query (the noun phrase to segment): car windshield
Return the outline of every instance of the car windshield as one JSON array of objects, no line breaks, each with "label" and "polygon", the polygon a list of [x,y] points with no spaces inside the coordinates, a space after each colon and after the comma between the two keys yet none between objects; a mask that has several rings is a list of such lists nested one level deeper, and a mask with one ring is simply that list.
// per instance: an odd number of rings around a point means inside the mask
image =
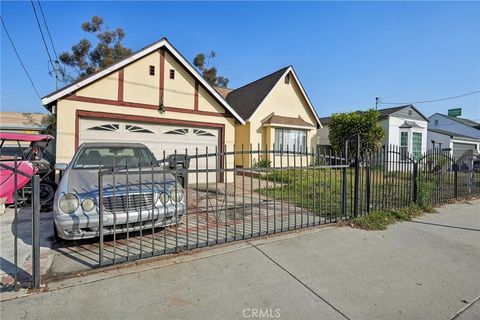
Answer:
[{"label": "car windshield", "polygon": [[119,167],[138,168],[136,167],[150,166],[156,163],[156,160],[152,154],[147,148],[137,147],[85,147],[80,150],[80,153],[73,165],[73,169],[99,168],[100,166],[106,168]]}]

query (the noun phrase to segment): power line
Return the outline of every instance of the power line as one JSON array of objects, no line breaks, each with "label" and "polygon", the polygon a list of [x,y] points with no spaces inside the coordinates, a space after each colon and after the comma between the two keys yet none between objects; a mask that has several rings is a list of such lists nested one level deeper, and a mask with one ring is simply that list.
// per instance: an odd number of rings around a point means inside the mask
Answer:
[{"label": "power line", "polygon": [[40,95],[37,90],[35,85],[31,77],[22,61],[18,52],[10,35],[8,31],[4,22],[3,17],[0,16],[0,18],[3,28],[4,29],[11,44],[18,59],[32,86],[39,99],[41,99]]},{"label": "power line", "polygon": [[415,104],[426,103],[442,101],[454,99],[466,96],[480,93],[480,89],[479,91],[475,91],[455,96],[444,98],[429,100],[420,101],[404,102],[384,102],[380,101],[379,104],[389,104],[394,105],[411,104]]},{"label": "power line", "polygon": [[56,70],[56,68],[52,60],[49,49],[44,36],[43,31],[41,27],[40,21],[39,21],[35,6],[33,0],[30,1],[33,9],[35,18],[41,35],[42,40],[44,44],[50,63],[51,64],[54,71]]},{"label": "power line", "polygon": [[[59,62],[59,60],[57,52],[55,48],[53,40],[48,26],[40,0],[37,0],[38,4],[47,32],[48,36],[50,40],[51,46],[52,48],[56,59],[55,62],[58,66]],[[58,68],[63,78],[65,77],[63,70],[60,68]]]}]

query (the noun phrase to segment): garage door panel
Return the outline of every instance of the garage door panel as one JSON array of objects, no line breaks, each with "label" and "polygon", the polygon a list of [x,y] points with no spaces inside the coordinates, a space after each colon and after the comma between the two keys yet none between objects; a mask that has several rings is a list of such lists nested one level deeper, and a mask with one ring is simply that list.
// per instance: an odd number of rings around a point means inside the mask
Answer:
[{"label": "garage door panel", "polygon": [[476,149],[476,144],[459,143],[455,142],[453,144],[453,157],[457,159],[463,156],[464,153]]},{"label": "garage door panel", "polygon": [[[171,154],[185,154],[186,150],[188,155],[193,156],[198,152],[199,155],[207,153],[214,153],[219,144],[219,130],[215,129],[199,127],[191,127],[168,125],[104,120],[81,118],[79,125],[79,142],[112,142],[143,143],[150,149],[159,160]],[[204,157],[200,157],[197,165],[197,160],[192,159],[191,164],[191,168],[205,169],[208,165],[209,170],[217,167],[215,157],[210,157],[208,160]],[[210,173],[208,177],[208,181],[215,181],[217,173]],[[199,182],[204,182],[206,179],[206,174],[199,174]],[[191,174],[190,181],[195,182],[195,177]]]}]

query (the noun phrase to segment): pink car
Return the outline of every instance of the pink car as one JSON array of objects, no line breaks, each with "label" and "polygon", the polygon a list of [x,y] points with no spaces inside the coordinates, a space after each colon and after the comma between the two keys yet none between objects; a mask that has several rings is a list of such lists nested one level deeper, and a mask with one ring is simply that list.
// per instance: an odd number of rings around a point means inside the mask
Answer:
[{"label": "pink car", "polygon": [[[53,195],[55,191],[55,184],[47,179],[45,179],[51,172],[51,165],[45,160],[43,160],[43,151],[48,143],[54,138],[50,135],[30,134],[0,132],[0,199],[5,197],[5,204],[10,204],[14,203],[14,196],[17,191],[23,191],[30,181],[33,175],[39,173],[43,182],[40,187],[40,197],[42,203],[42,195],[44,200],[53,200]],[[26,192],[20,192],[20,200],[26,200]],[[22,146],[22,142],[30,142],[29,147]],[[51,193],[51,199],[45,199],[45,197],[50,198],[49,193]]]}]

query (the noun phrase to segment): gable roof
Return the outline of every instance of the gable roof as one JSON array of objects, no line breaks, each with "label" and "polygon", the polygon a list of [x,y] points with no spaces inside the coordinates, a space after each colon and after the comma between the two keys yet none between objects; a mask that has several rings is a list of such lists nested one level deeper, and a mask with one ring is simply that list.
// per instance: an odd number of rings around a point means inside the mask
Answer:
[{"label": "gable roof", "polygon": [[378,109],[377,112],[378,110],[380,114],[380,118],[386,118],[393,114],[394,113],[399,111],[405,108],[410,107],[415,111],[424,119],[428,122],[429,121],[427,117],[420,112],[413,104],[409,104],[405,105],[382,109]]},{"label": "gable roof", "polygon": [[[399,111],[407,107],[411,107],[413,109],[423,118],[428,122],[429,121],[414,105],[410,104],[408,105],[404,105],[395,107],[380,109],[376,109],[378,110],[380,119],[383,119],[387,118],[394,113]],[[321,117],[320,120],[322,124],[327,125],[330,121],[330,117]],[[355,111],[358,112],[362,112],[360,111]]]},{"label": "gable roof", "polygon": [[274,72],[264,77],[247,84],[228,93],[227,97],[227,101],[236,111],[239,114],[246,120],[250,120],[251,118],[262,103],[278,82],[287,74],[291,72],[301,91],[311,111],[316,119],[318,124],[321,126],[318,116],[315,110],[294,71],[292,66],[288,66]]},{"label": "gable roof", "polygon": [[[458,122],[464,125],[480,130],[480,123],[478,123],[472,120],[464,118],[452,117],[449,116],[444,114],[438,113],[436,113],[433,115],[437,114],[447,118]],[[432,114],[431,118],[433,116]]]},{"label": "gable roof", "polygon": [[42,98],[42,105],[47,106],[58,100],[91,83],[147,55],[163,47],[169,51],[207,90],[210,94],[216,98],[224,108],[230,112],[240,123],[244,124],[245,122],[243,118],[229,105],[222,95],[215,90],[201,75],[180,53],[166,38],[162,38],[162,39],[150,45],[143,48],[124,59],[87,77],[74,82],[66,86],[47,95]]},{"label": "gable roof", "polygon": [[479,140],[477,138],[459,134],[450,131],[439,129],[433,129],[429,128],[428,131],[434,132],[440,134],[446,135],[450,137],[451,139],[460,140],[471,141],[478,142]]}]

